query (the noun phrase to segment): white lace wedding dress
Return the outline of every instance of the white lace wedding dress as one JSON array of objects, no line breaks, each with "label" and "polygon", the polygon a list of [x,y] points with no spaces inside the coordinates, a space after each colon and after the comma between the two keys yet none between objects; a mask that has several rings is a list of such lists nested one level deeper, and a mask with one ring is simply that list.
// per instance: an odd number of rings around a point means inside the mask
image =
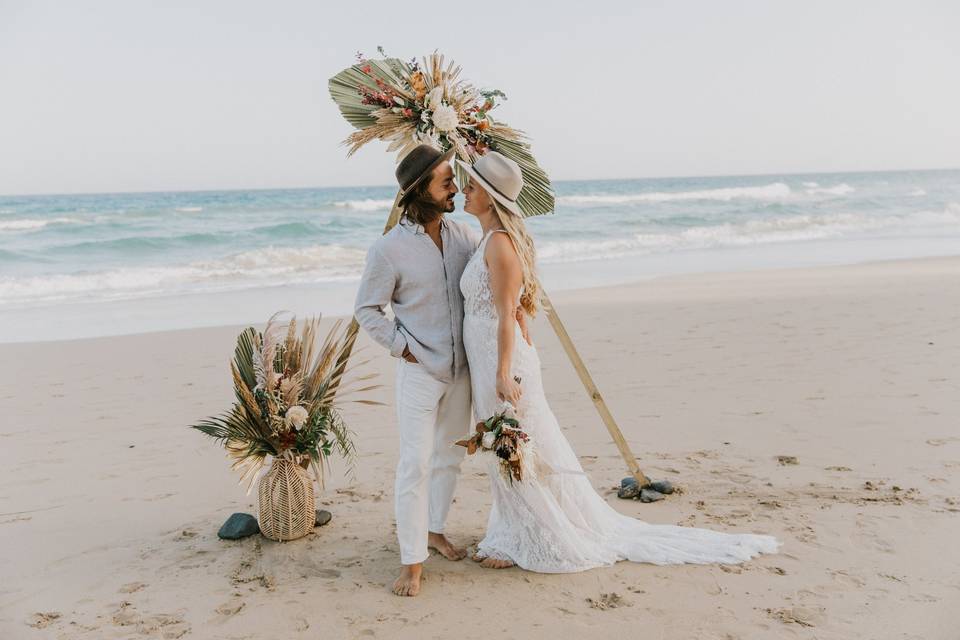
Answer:
[{"label": "white lace wedding dress", "polygon": [[[625,560],[657,564],[708,563],[733,564],[743,562],[761,553],[775,553],[781,544],[770,535],[732,534],[684,526],[650,524],[619,513],[595,492],[545,399],[537,350],[522,339],[517,325],[511,372],[521,378],[522,396],[516,413],[522,427],[530,436],[540,460],[551,470],[512,484],[499,473],[497,457],[490,455],[489,463],[493,500],[485,536],[478,546],[479,555],[512,561],[523,569],[546,573],[576,572]],[[475,416],[478,421],[494,415],[501,407],[494,388],[498,361],[497,336],[498,315],[492,300],[489,275],[484,256],[488,233],[463,271],[460,286],[465,299],[464,341],[470,368]]]}]

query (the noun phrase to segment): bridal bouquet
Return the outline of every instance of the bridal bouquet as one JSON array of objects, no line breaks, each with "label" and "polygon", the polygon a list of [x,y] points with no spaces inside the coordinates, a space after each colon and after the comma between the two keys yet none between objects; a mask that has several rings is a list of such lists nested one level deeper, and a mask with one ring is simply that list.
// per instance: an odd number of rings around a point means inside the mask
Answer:
[{"label": "bridal bouquet", "polygon": [[[369,59],[358,53],[358,62],[329,80],[330,93],[346,120],[358,130],[345,140],[350,156],[368,142],[378,139],[389,143],[388,152],[398,151],[398,161],[419,144],[429,144],[443,151],[454,148],[459,158],[472,164],[488,149],[493,149],[517,162],[521,168],[524,185],[517,201],[526,216],[550,213],[554,207],[554,197],[549,179],[532,155],[523,133],[493,118],[491,113],[505,96],[500,90],[479,90],[460,78],[460,68],[451,61],[445,65],[444,56],[436,52],[419,60],[408,61],[387,57],[379,47],[381,59]],[[467,176],[457,167],[458,177],[463,181]]]},{"label": "bridal bouquet", "polygon": [[469,456],[480,450],[492,452],[500,459],[500,470],[508,481],[522,481],[525,473],[529,473],[532,444],[529,435],[520,428],[520,423],[515,417],[512,405],[504,403],[500,412],[481,422],[477,423],[475,433],[468,439],[458,441],[454,444],[466,447]]}]

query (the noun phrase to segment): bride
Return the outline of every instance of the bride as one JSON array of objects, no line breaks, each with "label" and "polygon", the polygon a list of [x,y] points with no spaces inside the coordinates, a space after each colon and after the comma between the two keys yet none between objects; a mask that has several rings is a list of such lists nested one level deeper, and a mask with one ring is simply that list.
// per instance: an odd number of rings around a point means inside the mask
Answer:
[{"label": "bride", "polygon": [[519,165],[499,153],[489,152],[472,165],[457,161],[470,177],[464,210],[478,218],[484,235],[460,280],[465,312],[463,338],[471,374],[475,418],[483,420],[497,413],[505,400],[514,406],[522,428],[530,435],[542,471],[512,484],[498,472],[498,459],[491,456],[490,468],[493,502],[485,535],[473,558],[489,568],[504,568],[516,565],[527,570],[548,573],[577,572],[625,560],[658,564],[707,563],[735,564],[763,553],[776,553],[781,543],[769,535],[727,533],[681,526],[650,524],[619,513],[595,492],[549,406],[544,393],[537,350],[523,339],[514,313],[518,303],[529,316],[536,313],[539,287],[535,264],[535,249],[516,201],[523,184]]}]

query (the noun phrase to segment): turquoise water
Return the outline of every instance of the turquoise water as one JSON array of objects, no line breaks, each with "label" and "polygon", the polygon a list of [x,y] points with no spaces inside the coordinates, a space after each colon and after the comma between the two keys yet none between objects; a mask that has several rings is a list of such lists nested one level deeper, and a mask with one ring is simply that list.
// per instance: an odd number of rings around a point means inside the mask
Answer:
[{"label": "turquoise water", "polygon": [[[0,196],[0,313],[16,310],[19,319],[52,307],[62,310],[76,304],[88,309],[116,301],[149,301],[196,294],[224,294],[262,288],[303,286],[347,292],[361,272],[366,249],[380,233],[395,193],[393,186],[378,187],[51,196]],[[866,259],[960,253],[960,170],[556,182],[557,208],[555,214],[528,221],[538,246],[544,278],[555,286],[588,286],[635,279],[666,272],[860,261]],[[346,308],[342,293],[337,312]],[[459,211],[458,219],[473,220]]]}]

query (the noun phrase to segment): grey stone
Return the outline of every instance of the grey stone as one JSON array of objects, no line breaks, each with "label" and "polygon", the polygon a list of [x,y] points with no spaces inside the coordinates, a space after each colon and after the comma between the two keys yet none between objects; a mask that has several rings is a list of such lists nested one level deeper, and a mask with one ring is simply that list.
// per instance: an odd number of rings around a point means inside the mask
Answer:
[{"label": "grey stone", "polygon": [[316,510],[315,527],[327,525],[332,519],[332,514],[328,511],[324,510]]},{"label": "grey stone", "polygon": [[256,518],[249,514],[243,513],[233,513],[221,527],[218,533],[218,538],[231,540],[240,539],[261,532]]},{"label": "grey stone", "polygon": [[675,491],[672,483],[667,480],[657,480],[650,483],[643,488],[648,489],[664,494],[671,494]]},{"label": "grey stone", "polygon": [[624,499],[634,499],[638,497],[641,491],[638,484],[635,480],[632,484],[623,484],[617,492],[618,497]]},{"label": "grey stone", "polygon": [[625,487],[629,485],[634,484],[632,485],[638,484],[636,478],[632,476],[629,476],[622,479],[621,483],[621,487]]},{"label": "grey stone", "polygon": [[664,499],[665,495],[661,492],[646,488],[643,488],[640,493],[640,498],[641,502],[648,503],[658,501]]}]

